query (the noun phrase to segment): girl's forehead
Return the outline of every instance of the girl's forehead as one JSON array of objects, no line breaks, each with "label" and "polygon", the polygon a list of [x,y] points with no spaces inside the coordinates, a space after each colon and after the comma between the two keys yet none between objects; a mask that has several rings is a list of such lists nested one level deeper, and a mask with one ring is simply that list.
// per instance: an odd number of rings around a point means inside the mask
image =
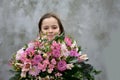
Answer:
[{"label": "girl's forehead", "polygon": [[58,24],[58,22],[55,18],[51,17],[49,18],[47,18],[42,21],[42,25],[51,24]]}]

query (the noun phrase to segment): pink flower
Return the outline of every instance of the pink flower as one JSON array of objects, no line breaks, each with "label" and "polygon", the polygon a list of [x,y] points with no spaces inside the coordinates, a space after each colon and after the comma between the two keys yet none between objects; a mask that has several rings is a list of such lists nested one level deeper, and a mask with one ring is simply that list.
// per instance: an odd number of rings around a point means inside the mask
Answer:
[{"label": "pink flower", "polygon": [[62,76],[62,74],[58,72],[58,73],[55,74],[56,78],[58,75],[58,77]]},{"label": "pink flower", "polygon": [[34,45],[35,47],[34,42],[31,41],[28,45],[28,47],[34,47]]},{"label": "pink flower", "polygon": [[30,70],[31,66],[32,65],[30,60],[28,60],[24,62],[22,69],[22,71],[26,71],[26,72]]},{"label": "pink flower", "polygon": [[47,69],[48,73],[52,73],[53,69],[48,69],[48,71]]},{"label": "pink flower", "polygon": [[55,65],[56,64],[56,60],[54,58],[51,60],[51,64]]},{"label": "pink flower", "polygon": [[51,47],[52,50],[56,49],[59,50],[61,49],[61,45],[55,41],[53,41]]},{"label": "pink flower", "polygon": [[78,61],[81,62],[87,60],[88,60],[87,54],[82,54],[82,56],[81,54],[79,58],[78,56]]},{"label": "pink flower", "polygon": [[32,69],[29,70],[29,74],[33,76],[37,76],[38,75],[40,71],[37,67],[38,66],[33,66]]},{"label": "pink flower", "polygon": [[55,58],[61,57],[60,56],[60,51],[58,50],[53,50],[52,53]]},{"label": "pink flower", "polygon": [[71,69],[70,70],[75,66],[72,64],[67,64],[67,69]]},{"label": "pink flower", "polygon": [[55,66],[51,64],[49,64],[48,68],[53,69]]},{"label": "pink flower", "polygon": [[16,60],[19,60],[23,57],[25,57],[25,51],[23,49],[25,48],[21,48],[21,49],[17,51],[16,58]]},{"label": "pink flower", "polygon": [[68,37],[66,36],[64,40],[66,42],[67,46],[71,46],[72,44],[72,40]]},{"label": "pink flower", "polygon": [[40,55],[35,55],[32,61],[34,64],[37,64],[43,60],[42,56]]},{"label": "pink flower", "polygon": [[21,77],[24,78],[22,77],[26,77],[26,72],[24,71],[21,72]]},{"label": "pink flower", "polygon": [[48,65],[49,64],[49,60],[47,59],[43,61],[44,66],[45,65]]},{"label": "pink flower", "polygon": [[44,65],[40,63],[38,63],[38,66],[37,66],[39,70],[43,70],[44,69]]},{"label": "pink flower", "polygon": [[27,57],[27,53],[26,52],[21,55],[21,59],[20,59],[23,63],[28,60],[29,60]]},{"label": "pink flower", "polygon": [[35,47],[40,47],[41,45],[41,43],[40,42],[36,40],[35,42],[34,40]]},{"label": "pink flower", "polygon": [[66,69],[66,62],[64,60],[60,60],[62,61],[59,61],[57,65],[57,69],[60,71],[65,71]]},{"label": "pink flower", "polygon": [[43,64],[43,67],[42,72],[45,72],[47,68],[47,65],[45,64]]},{"label": "pink flower", "polygon": [[52,73],[53,70],[55,66],[51,64],[49,64],[48,69],[49,67],[48,72],[48,73]]},{"label": "pink flower", "polygon": [[69,56],[69,52],[65,43],[63,42],[61,45],[61,56],[68,57]]},{"label": "pink flower", "polygon": [[79,55],[76,50],[71,50],[70,52],[70,56],[73,57],[78,57]]},{"label": "pink flower", "polygon": [[47,70],[46,69],[49,64],[49,60],[47,59],[43,61],[43,65],[40,66],[42,66],[42,70],[43,72]]},{"label": "pink flower", "polygon": [[34,47],[29,47],[24,51],[26,52],[28,56],[32,57],[33,56],[35,52]]}]

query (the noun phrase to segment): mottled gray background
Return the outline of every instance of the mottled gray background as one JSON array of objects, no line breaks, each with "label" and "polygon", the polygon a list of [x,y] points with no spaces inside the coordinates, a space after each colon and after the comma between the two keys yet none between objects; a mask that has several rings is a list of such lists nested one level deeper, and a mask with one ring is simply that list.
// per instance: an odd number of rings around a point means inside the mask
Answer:
[{"label": "mottled gray background", "polygon": [[72,35],[78,42],[80,46],[81,44],[83,51],[83,52],[87,53],[89,58],[90,58],[90,63],[92,64],[98,69],[102,70],[102,74],[96,77],[96,80],[119,80],[120,65],[119,62],[120,50],[120,27],[119,29],[120,23],[120,0],[0,0],[0,80],[8,80],[8,78],[12,75],[9,71],[10,68],[8,64],[8,60],[12,57],[10,56],[19,49],[26,43],[36,38],[38,33],[38,22],[40,18],[44,13],[49,12],[53,12],[59,15],[61,19],[64,26],[66,32]]}]

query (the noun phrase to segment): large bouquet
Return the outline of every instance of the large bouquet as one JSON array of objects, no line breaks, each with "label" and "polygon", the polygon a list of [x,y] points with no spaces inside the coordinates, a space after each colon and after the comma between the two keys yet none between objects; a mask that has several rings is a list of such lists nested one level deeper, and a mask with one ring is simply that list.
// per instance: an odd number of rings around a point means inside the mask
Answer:
[{"label": "large bouquet", "polygon": [[68,36],[64,36],[62,33],[61,35],[57,36],[51,41],[49,41],[45,38],[39,38],[33,41],[28,44],[27,43],[24,47],[17,51],[17,53],[13,55],[12,59],[11,57],[11,62],[12,70],[10,70],[16,74],[9,80],[81,80],[85,79],[90,80],[94,80],[94,75],[100,72],[96,70],[95,70],[91,64],[86,63],[87,60],[88,62],[88,58],[86,54],[82,54],[81,51],[81,47],[79,46],[77,46],[76,41],[72,39],[72,38]]}]

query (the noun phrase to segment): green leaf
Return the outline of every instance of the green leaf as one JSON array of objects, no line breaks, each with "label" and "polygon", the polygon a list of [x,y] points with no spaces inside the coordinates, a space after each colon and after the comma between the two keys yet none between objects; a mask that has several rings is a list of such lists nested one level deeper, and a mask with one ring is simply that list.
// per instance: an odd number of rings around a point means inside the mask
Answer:
[{"label": "green leaf", "polygon": [[81,50],[81,46],[78,46],[78,54]]},{"label": "green leaf", "polygon": [[10,80],[20,80],[21,76],[20,77],[20,72],[17,72],[14,76],[9,79]]}]

